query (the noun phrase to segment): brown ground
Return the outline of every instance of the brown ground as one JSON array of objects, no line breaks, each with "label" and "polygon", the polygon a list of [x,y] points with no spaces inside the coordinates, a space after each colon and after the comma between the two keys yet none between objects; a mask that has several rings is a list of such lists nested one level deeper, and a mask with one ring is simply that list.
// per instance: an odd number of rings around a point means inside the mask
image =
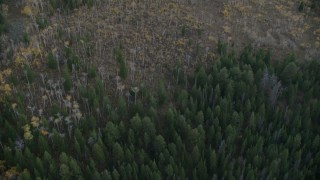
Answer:
[{"label": "brown ground", "polygon": [[[124,88],[125,89],[138,85],[142,80],[146,84],[153,84],[177,64],[181,66],[181,71],[189,71],[196,64],[200,62],[204,65],[208,62],[213,60],[216,55],[216,44],[219,39],[229,44],[237,52],[241,51],[245,45],[251,44],[256,48],[271,49],[275,61],[281,59],[289,53],[294,52],[299,60],[305,60],[316,58],[320,58],[320,18],[307,8],[303,14],[297,10],[300,0],[217,0],[213,1],[177,0],[134,1],[130,0],[108,0],[91,8],[83,7],[68,15],[56,12],[49,17],[50,26],[43,30],[38,31],[32,23],[26,28],[31,36],[30,47],[18,48],[22,45],[16,45],[14,52],[14,59],[17,64],[23,63],[34,64],[35,69],[47,73],[40,65],[46,62],[46,55],[49,50],[53,51],[60,61],[64,61],[63,56],[63,50],[65,46],[70,47],[80,56],[81,60],[97,67],[100,74],[114,91]],[[121,43],[125,50],[125,61],[127,65],[129,74],[128,78],[122,82],[117,80],[118,65],[113,54],[113,49],[119,47]],[[85,48],[91,48],[90,56],[86,55]],[[50,8],[45,6],[42,12],[49,12]],[[16,16],[18,22],[24,16]],[[45,16],[46,13],[38,13],[38,15]],[[181,35],[184,30],[186,35]],[[40,56],[35,55],[40,51]]]}]

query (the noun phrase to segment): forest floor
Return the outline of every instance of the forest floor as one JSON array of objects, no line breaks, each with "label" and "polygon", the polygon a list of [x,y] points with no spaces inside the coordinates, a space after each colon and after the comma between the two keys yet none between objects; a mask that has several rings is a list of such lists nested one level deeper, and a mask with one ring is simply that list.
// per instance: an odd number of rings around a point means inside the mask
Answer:
[{"label": "forest floor", "polygon": [[7,21],[9,24],[9,28],[8,35],[12,40],[17,41],[21,40],[22,37],[24,32],[26,31],[25,27],[26,27],[29,22],[30,24],[30,19],[21,13],[21,5],[16,3],[16,1],[10,1],[6,0],[4,2],[7,8],[7,12],[6,17]]},{"label": "forest floor", "polygon": [[[152,84],[166,76],[172,76],[167,73],[175,67],[179,67],[180,73],[192,70],[200,63],[204,65],[215,59],[218,39],[224,42],[238,54],[246,45],[250,44],[256,49],[260,48],[272,51],[272,60],[281,60],[290,53],[294,52],[298,60],[306,60],[320,57],[320,17],[306,7],[303,12],[298,12],[299,0],[245,0],[241,1],[235,0],[224,1],[220,0],[210,1],[173,1],[169,0],[149,1],[134,1],[130,0],[116,1],[111,0],[95,5],[91,8],[81,7],[68,14],[56,12],[48,16],[46,9],[36,13],[38,17],[44,17],[48,18],[49,26],[39,30],[32,23],[24,30],[30,34],[29,50],[23,45],[19,48],[15,47],[14,53],[15,62],[20,62],[25,57],[26,49],[33,55],[40,51],[41,57],[32,57],[27,62],[36,65],[34,69],[44,72],[40,64],[45,64],[48,52],[52,51],[61,63],[64,58],[64,47],[69,47],[85,62],[97,68],[100,76],[108,82],[114,91],[121,91],[137,85],[142,82],[146,84]],[[122,82],[119,78],[119,66],[114,53],[114,48],[123,47],[125,62],[128,72],[128,78]],[[9,35],[16,37],[15,30],[21,34],[21,30],[16,30],[16,22],[24,21],[26,17],[16,14],[20,12],[10,12],[11,9],[18,10],[9,7],[10,26]],[[30,17],[36,15],[31,13]]]}]

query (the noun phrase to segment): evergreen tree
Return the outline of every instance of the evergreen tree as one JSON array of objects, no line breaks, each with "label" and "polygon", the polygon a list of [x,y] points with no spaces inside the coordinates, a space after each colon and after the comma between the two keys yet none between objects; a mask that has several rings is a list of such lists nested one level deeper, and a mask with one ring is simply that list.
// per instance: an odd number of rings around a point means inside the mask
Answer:
[{"label": "evergreen tree", "polygon": [[70,74],[68,69],[64,69],[64,73],[63,76],[64,80],[63,84],[65,92],[66,91],[70,91],[72,87],[72,83]]},{"label": "evergreen tree", "polygon": [[160,135],[159,135],[157,136],[156,136],[154,144],[154,147],[156,151],[157,152],[159,153],[163,151],[166,145],[165,139]]},{"label": "evergreen tree", "polygon": [[66,180],[70,178],[71,174],[71,173],[68,166],[64,164],[61,164],[60,167],[59,172],[59,176],[60,174],[61,179]]},{"label": "evergreen tree", "polygon": [[102,148],[96,143],[97,144],[94,144],[92,151],[92,155],[95,160],[101,165],[99,166],[104,166],[105,164],[105,162],[106,158]]},{"label": "evergreen tree", "polygon": [[158,89],[159,103],[159,105],[163,105],[167,98],[167,95],[164,82],[162,81],[161,81]]},{"label": "evergreen tree", "polygon": [[36,159],[36,168],[39,173],[40,176],[43,177],[46,175],[45,171],[44,166],[41,159],[38,157]]},{"label": "evergreen tree", "polygon": [[112,180],[112,177],[109,171],[107,169],[105,170],[101,173],[101,178],[107,180]]},{"label": "evergreen tree", "polygon": [[82,173],[81,170],[81,169],[78,164],[76,160],[72,158],[71,159],[69,163],[69,166],[72,173],[72,177],[80,178]]},{"label": "evergreen tree", "polygon": [[47,57],[48,65],[49,68],[52,69],[57,69],[58,65],[57,61],[52,52],[50,52]]},{"label": "evergreen tree", "polygon": [[119,180],[120,179],[120,175],[117,170],[118,169],[113,169],[112,174],[112,178],[115,180]]},{"label": "evergreen tree", "polygon": [[296,74],[298,70],[298,69],[297,65],[293,62],[290,62],[290,63],[286,65],[286,66],[282,72],[281,75],[282,81],[287,82],[285,83],[290,83],[292,81]]},{"label": "evergreen tree", "polygon": [[40,153],[41,154],[42,154],[46,151],[50,151],[49,148],[49,146],[46,139],[42,136],[39,136],[38,141],[38,149]]},{"label": "evergreen tree", "polygon": [[124,152],[120,144],[119,143],[115,143],[114,145],[113,143],[112,151],[113,157],[116,163],[117,162],[122,162],[124,158]]}]

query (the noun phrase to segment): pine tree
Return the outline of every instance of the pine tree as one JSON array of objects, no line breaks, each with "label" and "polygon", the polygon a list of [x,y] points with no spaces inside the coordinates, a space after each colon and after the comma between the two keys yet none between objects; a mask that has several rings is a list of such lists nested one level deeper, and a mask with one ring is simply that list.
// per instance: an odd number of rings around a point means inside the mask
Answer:
[{"label": "pine tree", "polygon": [[65,164],[67,165],[69,162],[69,158],[65,152],[62,152],[59,157],[60,163]]},{"label": "pine tree", "polygon": [[290,83],[293,81],[295,76],[299,69],[295,63],[294,62],[290,62],[290,63],[286,65],[286,66],[283,70],[281,74],[281,78],[283,82]]},{"label": "pine tree", "polygon": [[112,151],[113,157],[115,161],[116,162],[120,163],[121,162],[124,160],[124,152],[120,144],[119,143],[115,143],[114,145],[113,143]]},{"label": "pine tree", "polygon": [[105,180],[112,180],[112,178],[110,173],[106,168],[101,174],[101,178]]},{"label": "pine tree", "polygon": [[160,106],[164,104],[167,99],[167,95],[164,82],[162,80],[159,84],[158,92],[159,100],[158,102]]},{"label": "pine tree", "polygon": [[24,180],[32,180],[30,173],[27,169],[24,169],[20,176],[21,179]]},{"label": "pine tree", "polygon": [[61,164],[59,169],[59,173],[60,177],[64,180],[66,180],[70,179],[71,175],[71,173],[68,166],[64,164]]},{"label": "pine tree", "polygon": [[204,120],[204,115],[202,111],[199,111],[196,116],[195,119],[195,125],[199,125],[203,124]]},{"label": "pine tree", "polygon": [[54,129],[53,132],[53,146],[54,150],[55,150],[60,153],[61,152],[65,152],[66,150],[66,146],[64,140],[58,132]]},{"label": "pine tree", "polygon": [[200,151],[198,147],[199,146],[195,146],[192,151],[192,154],[191,155],[193,163],[191,163],[195,166],[199,163],[201,156]]},{"label": "pine tree", "polygon": [[115,52],[116,59],[119,65],[119,75],[122,79],[126,79],[128,74],[128,72],[126,71],[128,71],[125,63],[123,51],[120,47],[119,49],[116,49]]},{"label": "pine tree", "polygon": [[41,159],[38,157],[36,159],[36,168],[39,173],[39,174],[41,177],[45,177],[46,173],[45,174],[45,169]]},{"label": "pine tree", "polygon": [[156,151],[157,152],[159,153],[163,151],[166,145],[165,139],[160,135],[159,135],[157,136],[156,136],[154,144],[154,147]]},{"label": "pine tree", "polygon": [[102,148],[96,143],[97,144],[94,144],[92,151],[92,155],[95,160],[101,165],[99,166],[104,166],[105,164],[105,162],[106,158]]},{"label": "pine tree", "polygon": [[93,174],[92,179],[98,180],[102,180],[101,177],[100,173],[96,170],[95,170]]},{"label": "pine tree", "polygon": [[42,154],[46,151],[48,151],[49,153],[50,149],[49,151],[49,146],[46,139],[42,136],[39,136],[38,141],[38,146],[37,146],[40,153],[41,154]]},{"label": "pine tree", "polygon": [[58,65],[57,61],[52,52],[50,52],[47,57],[47,63],[49,68],[52,69],[57,69]]},{"label": "pine tree", "polygon": [[63,84],[65,92],[66,91],[70,91],[72,87],[72,83],[70,74],[68,69],[66,67],[64,70],[64,74],[63,76],[64,80]]},{"label": "pine tree", "polygon": [[70,169],[72,173],[72,176],[75,177],[80,178],[82,173],[81,170],[81,169],[78,164],[76,160],[72,158],[71,158],[69,163]]},{"label": "pine tree", "polygon": [[88,76],[89,78],[94,79],[96,76],[96,68],[93,66],[89,66],[87,70]]},{"label": "pine tree", "polygon": [[113,169],[112,174],[112,178],[115,180],[119,180],[120,179],[120,175],[117,170],[118,169]]},{"label": "pine tree", "polygon": [[304,9],[304,2],[300,2],[300,4],[298,8],[298,9],[301,13]]},{"label": "pine tree", "polygon": [[119,98],[118,105],[119,109],[119,113],[120,117],[124,118],[125,117],[127,116],[127,105],[125,100],[121,95]]},{"label": "pine tree", "polygon": [[116,140],[117,141],[120,137],[120,133],[117,126],[112,122],[110,121],[108,121],[106,125],[106,126],[103,131],[104,133],[103,132],[104,138],[103,136],[104,142],[107,146],[112,147],[112,146]]}]

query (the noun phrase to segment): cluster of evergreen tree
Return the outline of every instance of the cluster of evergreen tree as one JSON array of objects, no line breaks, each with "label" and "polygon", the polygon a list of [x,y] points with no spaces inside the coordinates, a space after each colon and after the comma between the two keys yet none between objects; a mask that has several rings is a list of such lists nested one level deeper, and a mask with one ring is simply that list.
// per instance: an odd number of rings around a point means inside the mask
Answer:
[{"label": "cluster of evergreen tree", "polygon": [[[6,32],[7,30],[7,23],[5,18],[1,11],[2,11],[1,9],[0,14],[0,35]],[[3,3],[2,0],[0,0],[0,8],[2,3]]]},{"label": "cluster of evergreen tree", "polygon": [[59,8],[59,9],[72,10],[83,5],[91,6],[95,3],[99,2],[101,1],[93,0],[50,0],[50,3],[52,7],[56,9]]},{"label": "cluster of evergreen tree", "polygon": [[[8,31],[8,26],[7,21],[2,13],[2,10],[0,9],[0,32],[0,36]],[[2,59],[2,52],[4,48],[2,44],[0,44],[0,62]],[[3,0],[0,0],[0,8],[1,8],[1,6],[3,2]]]},{"label": "cluster of evergreen tree", "polygon": [[312,6],[314,7],[318,7],[319,9],[320,5],[320,0],[313,0],[313,2]]},{"label": "cluster of evergreen tree", "polygon": [[[313,0],[309,2],[308,1],[309,6],[311,9],[315,9],[318,14],[320,11],[319,12],[320,4],[320,0]],[[299,4],[298,9],[301,13],[303,11],[306,4],[305,4],[306,2],[305,1],[301,1]]]},{"label": "cluster of evergreen tree", "polygon": [[[275,179],[320,179],[320,108],[320,62],[316,60],[300,63],[291,56],[284,61],[270,62],[270,54],[263,51],[254,51],[248,46],[238,59],[233,53],[227,53],[226,48],[223,44],[219,44],[220,59],[215,60],[207,69],[200,67],[193,75],[178,73],[179,66],[175,66],[175,84],[174,92],[167,91],[165,83],[160,83],[156,92],[150,92],[142,87],[131,94],[138,98],[130,103],[123,97],[119,97],[118,103],[113,106],[98,78],[94,87],[80,89],[80,94],[88,99],[90,107],[94,107],[91,112],[71,133],[63,132],[64,136],[52,126],[48,135],[34,132],[32,141],[23,140],[23,129],[17,127],[11,104],[4,105],[0,115],[1,133],[0,159],[5,163],[5,167],[14,167],[22,179],[154,179]],[[98,106],[102,114],[94,113]],[[60,108],[54,108],[54,114],[58,113]],[[15,100],[19,101],[18,94]]]}]

